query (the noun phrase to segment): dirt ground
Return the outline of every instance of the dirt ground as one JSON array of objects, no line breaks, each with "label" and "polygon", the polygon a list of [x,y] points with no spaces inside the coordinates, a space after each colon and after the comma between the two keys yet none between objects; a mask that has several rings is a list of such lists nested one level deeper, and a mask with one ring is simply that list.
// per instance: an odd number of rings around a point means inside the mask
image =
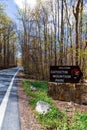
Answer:
[{"label": "dirt ground", "polygon": [[19,102],[19,109],[20,113],[21,127],[22,130],[42,130],[41,125],[38,123],[37,118],[36,120],[33,113],[33,109],[32,111],[30,104],[29,106],[29,98],[25,92],[24,91],[22,87],[22,81],[19,81],[18,84],[18,88]]}]

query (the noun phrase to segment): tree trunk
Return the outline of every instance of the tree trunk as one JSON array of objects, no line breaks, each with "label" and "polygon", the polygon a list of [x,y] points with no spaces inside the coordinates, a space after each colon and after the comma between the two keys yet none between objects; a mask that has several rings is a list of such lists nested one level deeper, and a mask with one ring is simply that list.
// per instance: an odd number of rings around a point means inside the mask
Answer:
[{"label": "tree trunk", "polygon": [[63,15],[63,8],[64,8],[63,4],[63,0],[60,2],[62,2],[61,5],[62,3],[61,8],[61,36],[60,49],[60,65],[63,65],[63,42],[64,32],[64,28]]}]

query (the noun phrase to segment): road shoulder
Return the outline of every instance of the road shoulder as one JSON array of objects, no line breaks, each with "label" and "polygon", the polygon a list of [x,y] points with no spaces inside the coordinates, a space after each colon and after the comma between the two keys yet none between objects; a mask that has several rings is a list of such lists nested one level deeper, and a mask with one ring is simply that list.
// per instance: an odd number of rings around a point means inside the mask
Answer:
[{"label": "road shoulder", "polygon": [[41,126],[35,118],[34,115],[33,111],[30,105],[29,104],[29,97],[25,92],[23,89],[22,85],[22,81],[21,78],[18,82],[18,88],[19,102],[19,109],[20,113],[21,127],[22,130],[42,130]]}]

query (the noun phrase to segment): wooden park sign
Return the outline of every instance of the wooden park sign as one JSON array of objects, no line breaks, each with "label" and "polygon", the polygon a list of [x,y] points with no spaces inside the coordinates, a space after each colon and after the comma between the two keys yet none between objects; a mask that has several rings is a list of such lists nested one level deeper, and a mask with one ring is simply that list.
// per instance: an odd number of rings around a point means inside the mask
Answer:
[{"label": "wooden park sign", "polygon": [[81,78],[83,75],[79,67],[80,66],[50,66],[50,80],[51,82],[64,83],[78,83]]}]

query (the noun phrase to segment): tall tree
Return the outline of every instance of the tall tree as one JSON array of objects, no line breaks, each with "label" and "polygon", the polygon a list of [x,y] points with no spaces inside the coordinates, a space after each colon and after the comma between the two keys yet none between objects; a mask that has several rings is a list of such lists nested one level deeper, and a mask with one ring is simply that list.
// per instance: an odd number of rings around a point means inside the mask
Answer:
[{"label": "tall tree", "polygon": [[61,3],[61,36],[60,49],[60,65],[63,65],[63,42],[64,38],[63,40],[64,36],[64,20],[63,22],[64,19],[63,18],[64,14],[63,16],[64,12],[63,14],[64,8],[64,1],[62,0]]},{"label": "tall tree", "polygon": [[75,59],[76,61],[76,65],[79,65],[79,55],[78,51],[79,47],[79,43],[78,39],[79,41],[78,37],[78,33],[79,21],[79,16],[80,10],[81,0],[78,0],[75,8],[73,5],[73,12],[75,19],[75,30],[76,36],[75,40],[76,48],[76,55]]}]

